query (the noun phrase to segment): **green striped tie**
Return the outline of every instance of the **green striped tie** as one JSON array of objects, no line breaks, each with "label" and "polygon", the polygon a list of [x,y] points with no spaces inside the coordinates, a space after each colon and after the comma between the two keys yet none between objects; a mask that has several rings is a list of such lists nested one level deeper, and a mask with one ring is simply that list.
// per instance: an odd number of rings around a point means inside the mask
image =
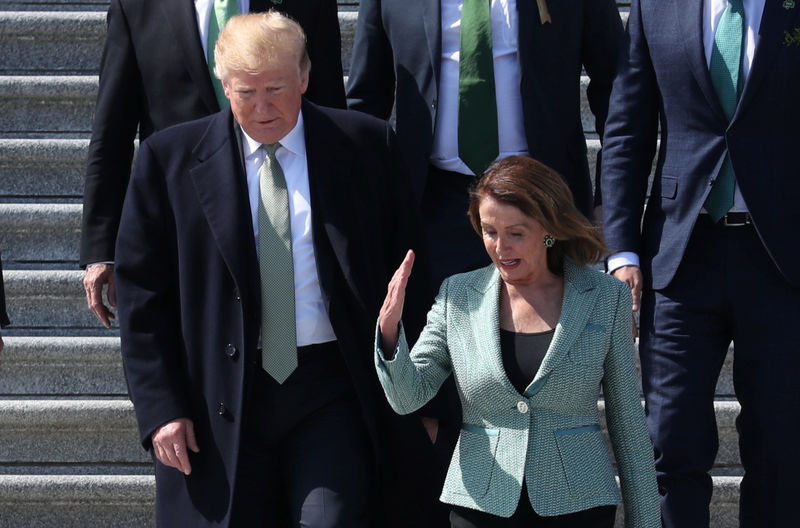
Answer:
[{"label": "green striped tie", "polygon": [[260,186],[260,196],[258,212],[259,239],[259,257],[262,307],[261,322],[262,366],[281,385],[297,367],[297,356],[294,277],[289,202],[285,177],[275,154],[280,143],[262,145],[266,155],[259,172]]},{"label": "green striped tie", "polygon": [[490,163],[496,159],[499,153],[496,97],[493,63],[490,0],[464,0],[461,15],[460,38],[458,128],[458,145],[459,157],[476,176],[481,176]]},{"label": "green striped tie", "polygon": [[224,108],[228,105],[228,101],[225,96],[221,81],[215,76],[214,71],[215,64],[214,55],[214,48],[220,32],[230,18],[239,13],[238,0],[215,0],[213,9],[209,20],[208,29],[207,52],[207,62],[212,82],[220,108]]},{"label": "green striped tie", "polygon": [[[712,82],[728,121],[730,121],[736,109],[743,84],[740,74],[743,51],[745,24],[744,23],[745,16],[742,0],[729,0],[721,17],[715,34],[710,65],[710,71]],[[706,210],[715,222],[720,220],[733,206],[734,198],[735,177],[732,167],[730,157],[727,153],[724,162],[704,205]]]}]

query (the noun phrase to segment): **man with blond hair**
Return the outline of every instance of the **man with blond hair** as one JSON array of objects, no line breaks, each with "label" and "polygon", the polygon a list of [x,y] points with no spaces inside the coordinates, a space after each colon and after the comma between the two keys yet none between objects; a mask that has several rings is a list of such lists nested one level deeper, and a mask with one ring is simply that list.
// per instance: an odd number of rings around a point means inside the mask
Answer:
[{"label": "man with blond hair", "polygon": [[385,525],[373,516],[380,451],[387,407],[377,389],[371,355],[374,321],[390,274],[414,240],[405,218],[405,201],[391,129],[385,122],[359,113],[319,107],[304,100],[310,66],[301,27],[284,16],[273,12],[232,17],[221,33],[215,47],[216,69],[231,107],[206,118],[166,129],[143,141],[125,202],[116,249],[116,270],[123,360],[143,445],[155,454],[157,522],[162,526],[259,526],[366,527]]}]

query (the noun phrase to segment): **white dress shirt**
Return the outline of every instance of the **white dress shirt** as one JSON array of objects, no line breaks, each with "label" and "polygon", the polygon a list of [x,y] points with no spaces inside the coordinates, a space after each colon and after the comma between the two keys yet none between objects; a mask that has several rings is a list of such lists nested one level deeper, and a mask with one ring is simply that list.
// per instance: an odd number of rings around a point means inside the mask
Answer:
[{"label": "white dress shirt", "polygon": [[[751,68],[755,50],[755,42],[764,9],[765,0],[742,0],[745,13],[745,37],[741,76],[743,81],[747,79]],[[710,65],[716,30],[723,12],[728,4],[728,0],[703,0],[703,43],[707,65]],[[640,266],[639,256],[632,252],[620,252],[609,257],[607,265],[609,272],[626,265]],[[734,202],[731,212],[744,212],[748,210],[737,183],[735,183]],[[706,212],[704,207],[701,212]]]},{"label": "white dress shirt", "polygon": [[[498,118],[499,159],[516,154],[528,154],[528,148],[524,127],[520,89],[520,74],[518,60],[518,21],[516,0],[491,0],[492,39],[494,72]],[[438,102],[431,159],[431,163],[438,168],[470,175],[474,173],[458,157],[458,98],[461,12],[464,0],[441,0],[442,50]]]},{"label": "white dress shirt", "polygon": [[[317,271],[312,229],[312,215],[303,118],[301,111],[296,125],[280,142],[280,146],[276,151],[276,157],[283,171],[288,190],[294,275],[297,346],[303,346],[337,340],[324,304]],[[258,251],[258,213],[260,180],[259,171],[265,159],[265,153],[261,143],[251,138],[240,127],[247,180],[248,194],[256,247]]]},{"label": "white dress shirt", "polygon": [[[214,4],[214,0],[194,0],[200,41],[202,45],[205,57],[208,58],[208,45],[207,41],[209,21]],[[241,14],[249,12],[249,8],[250,0],[238,0],[239,12]]]}]

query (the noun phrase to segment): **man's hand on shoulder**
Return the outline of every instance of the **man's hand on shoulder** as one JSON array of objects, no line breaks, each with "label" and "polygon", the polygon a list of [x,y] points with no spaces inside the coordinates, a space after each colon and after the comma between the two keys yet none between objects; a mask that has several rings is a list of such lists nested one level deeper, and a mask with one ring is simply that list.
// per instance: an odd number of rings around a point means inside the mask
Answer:
[{"label": "man's hand on shoulder", "polygon": [[[110,307],[115,307],[117,303],[115,282],[114,277],[114,265],[106,263],[96,263],[88,266],[83,282],[89,308],[106,328],[110,328],[111,323],[115,316]],[[107,297],[110,308],[103,301],[103,289],[106,284],[108,284]]]},{"label": "man's hand on shoulder", "polygon": [[189,461],[187,448],[195,453],[199,452],[193,428],[193,422],[187,418],[178,418],[159,427],[151,436],[154,452],[159,461],[165,465],[177,469],[186,475],[191,474],[191,465]]}]

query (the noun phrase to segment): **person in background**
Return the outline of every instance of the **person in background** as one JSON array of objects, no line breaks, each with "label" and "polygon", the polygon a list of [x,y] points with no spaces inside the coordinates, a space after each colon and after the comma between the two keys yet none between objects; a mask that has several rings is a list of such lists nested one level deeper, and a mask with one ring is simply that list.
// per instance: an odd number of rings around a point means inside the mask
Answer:
[{"label": "person in background", "polygon": [[[616,504],[624,503],[626,527],[657,528],[661,526],[653,459],[637,385],[634,343],[630,321],[631,296],[626,286],[589,266],[601,259],[606,250],[599,233],[574,206],[570,191],[557,172],[528,157],[512,156],[491,165],[471,195],[469,217],[493,263],[487,267],[446,278],[428,316],[427,324],[410,352],[401,321],[406,285],[414,262],[411,251],[390,282],[376,331],[375,360],[378,376],[391,406],[401,414],[415,411],[434,396],[447,376],[453,373],[463,408],[463,423],[440,499],[451,506],[450,520],[453,527],[614,527]],[[601,429],[597,403],[601,387],[605,403],[605,415],[622,488],[622,499]]]},{"label": "person in background", "polygon": [[[743,469],[739,516],[742,527],[774,528],[800,525],[796,498],[800,492],[800,467],[794,439],[800,436],[800,396],[795,375],[800,369],[796,330],[800,315],[800,182],[798,160],[800,109],[800,7],[794,1],[736,0],[633,0],[628,25],[629,41],[623,51],[606,124],[602,170],[605,238],[613,254],[608,261],[608,270],[632,288],[635,311],[641,307],[640,356],[649,430],[654,445],[663,516],[666,528],[709,527],[713,479],[710,475],[719,444],[714,399],[716,384],[731,341],[735,344],[733,386],[742,410],[735,420]],[[651,191],[647,193],[660,127],[661,139]]]},{"label": "person in background", "polygon": [[[80,256],[80,267],[88,269],[83,281],[88,305],[102,324],[109,328],[114,315],[110,308],[116,305],[116,290],[113,275],[114,249],[125,193],[129,180],[136,136],[142,141],[154,132],[175,124],[207,116],[227,105],[220,81],[212,75],[214,43],[226,20],[234,14],[276,9],[299,22],[307,34],[309,55],[315,66],[311,71],[306,97],[317,104],[340,108],[345,106],[341,53],[341,42],[336,0],[312,0],[279,2],[264,0],[112,0],[108,11],[106,40],[100,66],[100,79],[89,150],[84,192]],[[105,288],[108,305],[102,299]]]},{"label": "person in background", "polygon": [[303,99],[311,68],[300,26],[279,13],[232,16],[216,42],[216,71],[231,106],[211,116],[160,131],[142,143],[125,201],[116,248],[116,274],[123,362],[143,446],[154,451],[156,482],[156,516],[160,526],[301,526],[314,528],[390,526],[378,512],[383,494],[405,493],[384,485],[391,470],[384,465],[385,430],[398,430],[380,391],[372,364],[372,335],[385,284],[415,236],[393,132],[387,122],[357,112],[321,107]]}]

